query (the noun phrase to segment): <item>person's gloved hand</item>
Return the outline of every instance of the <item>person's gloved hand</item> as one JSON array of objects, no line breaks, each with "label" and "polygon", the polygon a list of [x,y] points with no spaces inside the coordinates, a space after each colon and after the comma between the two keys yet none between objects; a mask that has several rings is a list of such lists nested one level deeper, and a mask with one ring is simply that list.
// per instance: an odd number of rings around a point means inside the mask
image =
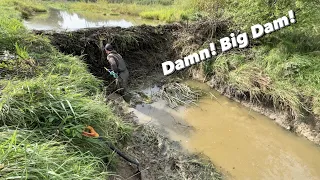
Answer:
[{"label": "person's gloved hand", "polygon": [[111,75],[116,79],[118,78],[118,74],[113,71],[114,70],[108,69],[104,67],[109,73]]},{"label": "person's gloved hand", "polygon": [[108,72],[110,73],[110,76],[111,74],[114,78],[118,78],[118,74],[113,71]]}]

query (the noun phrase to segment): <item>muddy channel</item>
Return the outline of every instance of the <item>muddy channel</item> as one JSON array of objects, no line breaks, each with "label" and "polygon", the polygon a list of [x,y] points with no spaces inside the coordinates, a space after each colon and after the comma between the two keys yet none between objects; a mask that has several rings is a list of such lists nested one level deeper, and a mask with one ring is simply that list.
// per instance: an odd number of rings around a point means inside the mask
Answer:
[{"label": "muddy channel", "polygon": [[[140,104],[135,107],[128,109],[136,115],[136,120],[142,124],[151,124],[158,127],[173,140],[181,143],[184,148],[190,152],[197,153],[201,153],[209,157],[216,167],[225,175],[226,179],[280,179],[313,180],[320,179],[320,149],[315,145],[306,139],[289,132],[277,125],[274,121],[235,102],[221,95],[204,84],[196,81],[186,81],[192,87],[199,87],[208,94],[200,99],[196,106],[184,107],[180,107],[176,109],[169,108],[164,100],[158,100],[150,104]],[[153,86],[142,91],[149,96],[153,96],[159,89],[157,86]]]},{"label": "muddy channel", "polygon": [[[310,141],[282,128],[274,121],[222,95],[205,84],[194,81],[187,81],[188,85],[200,88],[208,95],[202,97],[195,105],[188,107],[182,106],[175,109],[169,108],[164,100],[157,100],[151,103],[141,103],[126,110],[134,114],[136,123],[146,125],[151,125],[158,128],[160,133],[166,136],[172,141],[179,142],[185,151],[193,153],[200,153],[210,158],[213,163],[224,175],[228,179],[283,179],[312,180],[320,179],[320,148]],[[101,49],[106,42],[112,42],[117,49],[127,62],[132,79],[130,87],[135,87],[135,85],[145,83],[152,74],[161,68],[161,62],[174,59],[180,57],[200,48],[211,34],[212,38],[224,35],[227,31],[227,22],[201,22],[190,28],[175,24],[153,27],[145,25],[127,28],[100,28],[80,30],[70,34],[66,33],[39,31],[35,31],[35,34],[44,34],[48,36],[52,43],[57,49],[66,54],[83,55],[83,59],[88,65],[90,72],[97,77],[104,80],[107,86],[112,80],[103,67],[108,67]],[[152,144],[152,140],[141,146],[141,136],[137,135],[132,143],[137,149],[133,150],[136,157],[145,157],[144,163],[153,170],[148,174],[153,174],[151,179],[173,179],[168,175],[171,169],[185,169],[181,162],[191,162],[183,158],[179,159],[177,154],[164,155]],[[184,174],[180,172],[178,179],[204,179],[199,176],[191,176],[197,173],[201,174],[196,167],[191,173],[190,168],[186,168],[191,178],[184,178]],[[151,98],[160,88],[155,85],[143,90],[144,94]],[[151,160],[154,154],[161,158]],[[159,142],[155,145],[161,147],[159,140],[153,140]],[[149,147],[149,151],[142,147]],[[175,151],[184,151],[179,149]],[[170,167],[166,166],[171,163]]]}]

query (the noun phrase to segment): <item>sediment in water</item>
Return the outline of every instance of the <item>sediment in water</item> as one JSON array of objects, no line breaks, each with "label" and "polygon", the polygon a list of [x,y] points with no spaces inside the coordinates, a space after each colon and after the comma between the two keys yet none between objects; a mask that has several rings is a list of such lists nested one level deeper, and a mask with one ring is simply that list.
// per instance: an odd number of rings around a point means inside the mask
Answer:
[{"label": "sediment in water", "polygon": [[[66,54],[83,55],[83,58],[88,65],[91,72],[98,77],[105,80],[106,84],[110,83],[112,79],[102,67],[108,67],[108,63],[104,60],[105,55],[101,49],[105,43],[112,42],[117,50],[124,58],[128,64],[128,68],[131,74],[131,87],[134,83],[138,84],[149,80],[147,76],[155,72],[161,72],[161,63],[168,60],[172,61],[199,50],[203,45],[225,36],[228,30],[228,21],[205,21],[193,24],[188,27],[178,24],[173,24],[154,27],[145,25],[128,28],[97,28],[87,29],[70,32],[61,32],[35,31],[36,34],[46,34],[50,38],[53,45]],[[207,80],[212,88],[216,89],[226,96],[242,102],[243,104],[251,107],[255,110],[261,112],[273,119],[279,124],[287,129],[305,137],[316,144],[320,144],[320,120],[312,114],[308,114],[304,117],[309,120],[304,120],[294,115],[292,108],[287,106],[281,107],[282,102],[274,102],[264,94],[260,94],[256,95],[259,101],[254,101],[249,92],[244,92],[228,84],[221,79],[213,75],[208,76],[203,73],[203,66],[199,65],[180,72],[175,73],[179,75],[186,75],[196,79]]]},{"label": "sediment in water", "polygon": [[[150,81],[150,75],[162,71],[161,64],[162,62],[173,59],[180,55],[180,51],[184,44],[178,44],[177,41],[185,29],[182,25],[176,24],[167,25],[154,27],[150,26],[140,26],[128,28],[100,28],[86,29],[70,32],[34,31],[37,34],[44,34],[49,37],[53,45],[63,53],[83,56],[83,59],[88,65],[90,72],[99,78],[104,80],[106,84],[112,83],[113,78],[105,71],[104,67],[109,67],[103,49],[102,49],[106,43],[111,42],[119,53],[124,57],[131,75],[131,87],[136,84],[140,84],[146,81]],[[179,146],[158,133],[151,127],[140,126],[126,146],[127,149],[133,146],[135,146],[127,151],[127,152],[140,159],[142,165],[147,169],[143,169],[148,179],[180,179],[184,178],[193,179],[221,179],[221,176],[209,162],[196,155],[192,155],[179,149]],[[194,46],[194,49],[199,48],[200,44],[205,40],[204,36],[212,31],[205,31],[198,26],[201,31],[194,30],[198,33],[199,38],[187,39],[186,42],[192,42],[199,45]],[[123,168],[125,172],[117,172],[121,175],[127,175],[130,169],[122,163]],[[214,31],[217,29],[224,31],[227,27],[222,23]],[[124,106],[120,104],[115,106]]]}]

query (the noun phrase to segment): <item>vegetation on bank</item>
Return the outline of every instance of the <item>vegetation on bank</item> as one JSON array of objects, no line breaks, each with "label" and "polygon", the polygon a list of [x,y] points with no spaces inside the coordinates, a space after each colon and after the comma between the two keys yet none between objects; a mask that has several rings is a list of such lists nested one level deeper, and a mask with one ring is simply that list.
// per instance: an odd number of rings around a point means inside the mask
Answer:
[{"label": "vegetation on bank", "polygon": [[[0,179],[108,179],[110,167],[114,167],[115,158],[114,153],[101,142],[97,140],[83,137],[81,134],[85,126],[90,125],[97,129],[101,135],[119,147],[131,137],[132,127],[113,114],[111,106],[105,104],[102,90],[103,83],[88,72],[86,64],[82,62],[81,57],[76,57],[65,55],[57,51],[46,37],[32,34],[26,30],[22,23],[23,7],[34,10],[34,7],[42,6],[39,1],[34,0],[26,1],[0,1],[0,9],[3,14],[0,18],[0,53],[0,64],[1,68],[0,73],[0,138]],[[189,171],[190,176],[207,176],[221,179],[221,175],[209,164],[201,162],[194,163],[190,162],[177,161],[180,168],[168,169],[172,175],[186,176],[180,171]],[[160,157],[160,150],[153,139],[149,148],[159,151],[158,156],[154,156],[154,153],[149,153],[151,157]],[[164,173],[158,169],[156,165],[153,169],[162,175]],[[205,169],[205,174],[197,169]],[[170,157],[169,161],[176,160]],[[145,163],[151,160],[146,158]],[[30,11],[30,15],[36,11]],[[165,168],[167,164],[160,166]],[[199,175],[193,172],[200,172]]]},{"label": "vegetation on bank", "polygon": [[229,32],[240,29],[246,32],[250,32],[249,27],[258,23],[262,24],[287,14],[288,10],[295,10],[297,23],[252,42],[251,47],[241,51],[231,51],[222,55],[207,65],[205,74],[214,76],[220,84],[232,86],[238,94],[249,94],[253,100],[260,101],[267,99],[272,100],[274,106],[290,109],[295,117],[308,113],[316,116],[320,116],[320,53],[320,18],[319,5],[316,1],[306,0],[288,1],[282,0],[268,4],[262,0],[252,2],[243,0],[232,2],[213,0],[206,0],[175,1],[171,4],[161,3],[146,5],[148,1],[134,1],[135,4],[107,3],[101,0],[96,3],[74,2],[63,3],[53,2],[42,2],[34,0],[21,1],[3,0],[0,4],[0,9],[2,13],[0,17],[0,49],[1,53],[6,50],[6,57],[0,56],[0,90],[0,150],[0,178],[32,178],[37,177],[41,179],[51,178],[58,179],[77,179],[81,177],[85,179],[103,179],[108,173],[101,159],[111,154],[107,148],[101,148],[102,144],[96,141],[81,137],[81,132],[86,125],[97,127],[111,142],[121,142],[126,140],[130,135],[131,128],[123,122],[111,112],[111,108],[102,101],[101,89],[102,83],[88,72],[80,57],[65,56],[55,50],[50,44],[48,39],[28,33],[21,21],[21,17],[27,18],[34,13],[47,11],[48,6],[62,8],[79,12],[84,11],[90,11],[100,13],[120,13],[140,16],[146,18],[163,20],[169,22],[189,19],[197,16],[198,12],[209,17],[220,18],[230,18],[233,22]]},{"label": "vegetation on bank", "polygon": [[[19,3],[23,3],[23,7],[36,7],[41,5],[35,1],[17,2],[2,1],[0,7],[2,14],[0,18],[0,48],[1,52],[0,63],[1,68],[0,75],[0,86],[1,90],[0,97],[0,178],[8,179],[12,178],[27,179],[102,179],[107,177],[107,169],[102,160],[113,153],[97,140],[81,137],[85,126],[90,125],[98,129],[101,134],[114,143],[125,141],[130,135],[131,128],[112,113],[111,107],[106,105],[101,91],[102,82],[88,72],[85,64],[81,61],[81,57],[66,56],[58,52],[50,45],[49,40],[44,37],[33,35],[26,30],[21,21],[22,10]],[[114,159],[109,158],[111,165]]]},{"label": "vegetation on bank", "polygon": [[[211,66],[209,72],[216,77],[216,80],[233,87],[239,94],[250,94],[250,98],[258,102],[271,101],[275,107],[285,110],[291,111],[293,117],[303,119],[303,116],[311,114],[319,118],[320,112],[320,42],[320,5],[315,1],[309,0],[287,1],[283,0],[271,3],[267,3],[261,0],[254,3],[244,0],[231,3],[221,3],[219,7],[223,9],[222,17],[230,17],[233,21],[233,26],[230,27],[230,32],[237,30],[250,33],[250,26],[258,23],[262,25],[284,16],[288,16],[288,11],[292,9],[295,13],[297,22],[288,27],[267,35],[257,40],[252,41],[250,47],[243,51],[234,51],[221,55]],[[209,4],[217,1],[203,1],[204,4]]]},{"label": "vegetation on bank", "polygon": [[52,139],[47,139],[34,131],[22,129],[17,131],[10,130],[6,128],[1,128],[0,133],[0,150],[1,148],[0,157],[0,178],[3,179],[79,179],[105,179],[107,175],[104,164],[96,157],[89,152],[83,153],[79,151],[75,150],[75,148],[69,144],[58,142]]},{"label": "vegetation on bank", "polygon": [[52,1],[46,2],[46,5],[53,8],[62,9],[69,11],[75,12],[81,14],[88,14],[88,12],[95,14],[108,15],[128,15],[140,17],[146,19],[158,20],[163,21],[168,23],[182,20],[186,20],[186,16],[191,19],[196,19],[198,15],[194,10],[194,8],[190,7],[188,1],[179,0],[173,1],[170,3],[164,3],[164,1],[152,1],[148,0],[142,1],[136,0],[129,3],[125,3],[128,1],[113,1],[102,0],[95,2],[85,2],[81,1],[73,2],[54,2]]},{"label": "vegetation on bank", "polygon": [[[143,18],[157,19],[169,22],[185,20],[195,20],[202,17],[212,19],[229,19],[232,23],[229,28],[230,33],[238,30],[250,34],[250,27],[255,24],[263,24],[270,22],[283,16],[288,16],[288,11],[292,9],[295,13],[297,22],[289,27],[280,30],[267,35],[257,40],[251,40],[250,47],[240,52],[233,51],[223,54],[213,63],[206,64],[206,71],[207,75],[214,75],[217,81],[222,84],[232,86],[238,95],[244,94],[249,95],[252,100],[259,102],[272,102],[274,106],[280,109],[290,111],[293,118],[302,118],[306,115],[311,115],[319,117],[320,113],[320,57],[319,53],[320,43],[320,5],[314,0],[306,0],[290,1],[282,0],[274,2],[261,0],[252,2],[244,0],[234,1],[210,0],[191,0],[185,1],[175,0],[171,5],[165,5],[158,3],[154,4],[150,7],[138,4],[139,1],[131,1],[132,4],[125,4],[130,7],[125,12],[132,12],[132,10],[138,10],[133,15],[138,15]],[[105,3],[108,7],[116,6],[119,4],[113,3],[107,3],[99,1],[98,3]],[[116,9],[119,14],[121,10]],[[208,38],[208,43],[212,40]]]},{"label": "vegetation on bank", "polygon": [[[233,50],[220,56],[217,59],[205,64],[205,72],[207,76],[213,75],[221,86],[227,85],[233,88],[236,94],[241,95],[249,95],[252,101],[261,102],[272,102],[274,107],[291,112],[292,118],[302,118],[308,115],[319,117],[320,113],[320,56],[319,52],[320,48],[320,5],[314,0],[305,0],[291,1],[281,0],[276,2],[259,0],[254,2],[243,0],[235,1],[209,0],[191,0],[185,1],[175,0],[170,6],[156,5],[152,5],[157,9],[143,10],[138,14],[143,18],[158,19],[163,20],[168,22],[186,20],[194,20],[198,18],[219,19],[227,19],[232,20],[229,29],[230,33],[239,30],[242,32],[247,32],[250,36],[251,26],[258,23],[262,25],[284,16],[288,16],[288,10],[294,10],[297,22],[289,27],[280,30],[267,35],[257,40],[251,40],[249,48],[242,51]],[[216,37],[215,41],[223,37]],[[208,43],[213,40],[208,38]]]}]

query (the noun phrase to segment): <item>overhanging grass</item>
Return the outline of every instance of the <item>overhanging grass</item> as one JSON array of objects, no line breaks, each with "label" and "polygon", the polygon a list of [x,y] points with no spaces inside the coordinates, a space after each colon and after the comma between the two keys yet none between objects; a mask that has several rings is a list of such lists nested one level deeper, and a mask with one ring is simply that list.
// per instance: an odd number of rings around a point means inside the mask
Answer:
[{"label": "overhanging grass", "polygon": [[62,179],[60,180],[68,179],[106,179],[107,174],[105,165],[96,157],[88,152],[87,153],[83,153],[66,144],[52,140],[46,139],[36,134],[32,131],[21,130],[13,131],[5,128],[1,128],[0,133],[0,179]]},{"label": "overhanging grass", "polygon": [[252,100],[263,101],[266,97],[273,102],[275,107],[290,109],[295,117],[299,117],[307,112],[316,116],[320,115],[319,107],[320,90],[320,72],[320,58],[319,49],[320,45],[319,4],[314,1],[289,1],[281,0],[274,3],[267,3],[264,1],[256,1],[254,2],[242,0],[235,2],[225,3],[218,0],[212,0],[208,1],[200,1],[194,5],[199,9],[210,13],[215,11],[213,7],[219,7],[224,17],[230,17],[233,21],[233,25],[230,29],[230,32],[241,29],[244,32],[250,32],[250,26],[258,23],[263,24],[284,16],[288,16],[288,10],[294,10],[296,17],[297,23],[266,35],[256,40],[249,40],[262,45],[240,53],[236,51],[231,51],[219,57],[217,61],[213,63],[211,67],[218,82],[234,87],[242,93],[246,93],[250,94]]},{"label": "overhanging grass", "polygon": [[[0,105],[1,113],[1,125],[15,125],[24,128],[45,128],[50,131],[57,129],[62,130],[62,134],[71,137],[80,135],[81,130],[72,128],[79,125],[91,125],[97,127],[104,132],[104,136],[108,136],[113,140],[125,138],[129,130],[118,118],[113,115],[109,107],[107,107],[103,101],[103,97],[99,95],[100,93],[101,81],[97,80],[94,76],[88,73],[83,62],[82,64],[78,58],[58,55],[51,59],[52,62],[46,67],[53,67],[46,74],[27,80],[17,80],[13,82],[9,81],[2,83],[5,87],[2,92],[3,93]],[[69,128],[76,131],[70,132]]]},{"label": "overhanging grass", "polygon": [[251,100],[262,101],[261,97],[267,97],[273,102],[275,107],[282,109],[290,109],[295,117],[299,117],[306,111],[319,116],[319,105],[320,89],[319,85],[320,75],[319,71],[320,67],[318,55],[293,53],[286,49],[286,46],[280,46],[273,48],[263,46],[252,49],[245,55],[230,54],[221,56],[212,66],[216,79],[232,86],[244,93],[249,92]]},{"label": "overhanging grass", "polygon": [[35,13],[43,12],[47,12],[47,9],[42,5],[37,3],[35,4],[29,4],[33,2],[28,1],[22,2],[24,1],[14,1],[14,5],[15,5],[17,10],[21,12],[21,14],[24,19],[27,19]]},{"label": "overhanging grass", "polygon": [[[0,125],[3,127],[0,132],[0,178],[37,179],[105,179],[107,174],[101,158],[113,154],[107,148],[97,141],[82,137],[81,133],[86,125],[91,125],[103,136],[113,143],[125,141],[130,135],[130,126],[122,122],[120,118],[114,115],[110,107],[105,104],[101,89],[102,82],[89,73],[85,64],[79,57],[66,56],[56,51],[50,44],[49,40],[41,36],[31,34],[24,27],[21,21],[20,9],[16,8],[22,1],[15,4],[10,1],[0,2],[0,9],[3,14],[0,18],[0,31],[2,35],[0,39],[0,51],[9,50],[10,54],[17,54],[17,58],[1,62],[1,73],[6,74],[6,79],[1,79],[0,84],[1,89],[0,96]],[[8,126],[15,128],[20,128],[18,135],[26,138],[20,139],[4,128]],[[32,1],[25,1],[24,5],[29,3]]]}]

